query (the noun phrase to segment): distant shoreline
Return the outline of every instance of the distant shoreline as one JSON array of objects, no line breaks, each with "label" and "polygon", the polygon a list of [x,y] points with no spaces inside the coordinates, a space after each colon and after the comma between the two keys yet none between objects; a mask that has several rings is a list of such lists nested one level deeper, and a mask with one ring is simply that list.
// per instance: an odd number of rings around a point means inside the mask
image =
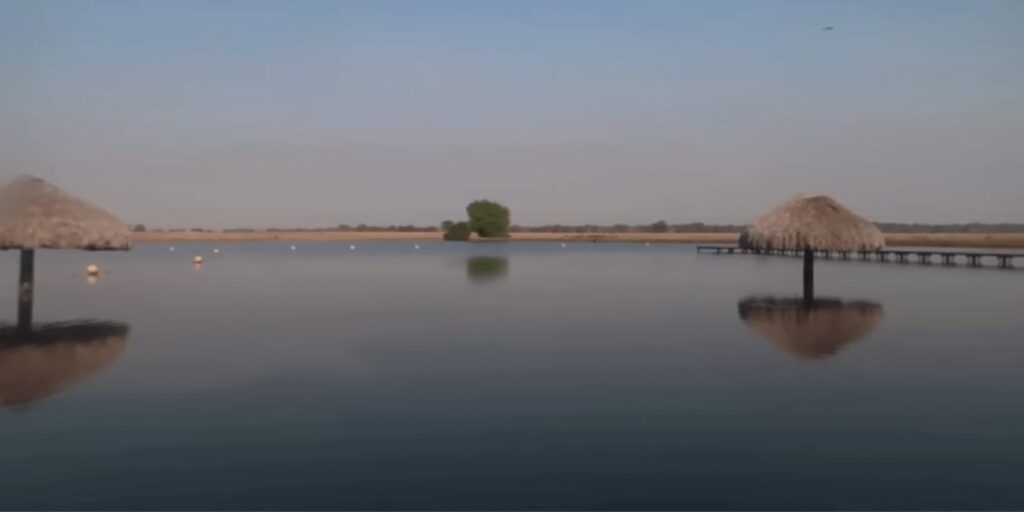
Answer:
[{"label": "distant shoreline", "polygon": [[[268,231],[218,232],[150,231],[134,233],[136,242],[186,242],[191,241],[214,242],[264,242],[268,241],[299,242],[382,241],[438,241],[442,239],[442,232],[356,231]],[[511,238],[492,241],[601,242],[642,243],[695,243],[736,244],[739,235],[735,233],[523,233],[512,233]],[[1024,233],[885,233],[888,246],[976,247],[1024,248]],[[482,242],[490,242],[493,240],[478,240]]]}]

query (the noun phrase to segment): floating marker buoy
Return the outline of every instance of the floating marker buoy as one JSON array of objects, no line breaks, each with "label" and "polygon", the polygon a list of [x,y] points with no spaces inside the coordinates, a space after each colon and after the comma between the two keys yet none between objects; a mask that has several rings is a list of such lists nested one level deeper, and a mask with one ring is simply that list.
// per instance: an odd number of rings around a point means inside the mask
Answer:
[{"label": "floating marker buoy", "polygon": [[294,251],[295,249],[296,251],[296,246],[294,245],[293,245],[289,248]]},{"label": "floating marker buoy", "polygon": [[100,271],[98,266],[94,264],[91,264],[86,267],[86,275],[89,276],[98,276]]},{"label": "floating marker buoy", "polygon": [[421,245],[418,244],[414,245],[414,249],[418,250],[419,248],[420,250],[420,246]]},{"label": "floating marker buoy", "polygon": [[355,250],[356,248],[356,246],[354,245],[350,245],[349,249],[351,250]]},{"label": "floating marker buoy", "polygon": [[213,251],[214,254],[217,254],[221,251],[217,248],[214,248]]},{"label": "floating marker buoy", "polygon": [[651,243],[647,242],[646,241],[645,246],[650,246],[650,244]]},{"label": "floating marker buoy", "polygon": [[198,255],[193,258],[193,263],[196,264],[201,264],[203,263],[203,259],[202,256],[198,256]]},{"label": "floating marker buoy", "polygon": [[561,243],[561,247],[564,248],[566,248],[566,244],[565,243]]},{"label": "floating marker buoy", "polygon": [[175,247],[174,246],[170,246],[172,247],[169,247],[169,251],[175,251]]}]

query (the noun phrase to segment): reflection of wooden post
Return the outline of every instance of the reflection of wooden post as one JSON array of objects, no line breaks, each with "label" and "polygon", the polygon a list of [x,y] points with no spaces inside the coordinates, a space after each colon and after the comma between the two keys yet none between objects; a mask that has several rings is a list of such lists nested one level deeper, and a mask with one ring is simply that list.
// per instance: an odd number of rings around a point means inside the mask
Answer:
[{"label": "reflection of wooden post", "polygon": [[814,252],[810,249],[804,249],[804,256],[803,279],[803,289],[804,301],[809,304],[813,302],[814,298]]},{"label": "reflection of wooden post", "polygon": [[32,322],[33,288],[34,274],[34,250],[30,249],[23,249],[21,252],[20,273],[18,297],[18,330],[24,332],[30,331]]}]

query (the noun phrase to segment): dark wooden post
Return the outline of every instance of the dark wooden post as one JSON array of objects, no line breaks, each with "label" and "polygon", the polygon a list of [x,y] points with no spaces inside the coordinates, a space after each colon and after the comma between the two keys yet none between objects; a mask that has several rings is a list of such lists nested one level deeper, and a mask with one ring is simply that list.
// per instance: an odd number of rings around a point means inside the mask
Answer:
[{"label": "dark wooden post", "polygon": [[814,251],[805,248],[803,256],[804,263],[803,272],[803,288],[804,302],[808,304],[812,303],[814,299]]},{"label": "dark wooden post", "polygon": [[31,331],[32,321],[33,289],[34,275],[34,249],[23,249],[21,253],[19,286],[18,293],[18,321],[17,330],[23,332]]}]

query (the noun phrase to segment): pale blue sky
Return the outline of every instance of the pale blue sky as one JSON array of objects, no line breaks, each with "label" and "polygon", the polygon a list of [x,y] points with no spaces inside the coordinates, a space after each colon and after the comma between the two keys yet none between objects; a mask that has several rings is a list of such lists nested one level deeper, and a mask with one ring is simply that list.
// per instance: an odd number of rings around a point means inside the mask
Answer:
[{"label": "pale blue sky", "polygon": [[871,219],[889,221],[1024,221],[1024,1],[525,1],[88,1],[0,0],[0,178],[35,173],[107,207],[128,221],[157,226],[316,226],[343,223],[433,223],[463,216],[466,201],[485,197],[508,203],[518,224],[669,221],[745,222],[798,192],[829,193]]}]

